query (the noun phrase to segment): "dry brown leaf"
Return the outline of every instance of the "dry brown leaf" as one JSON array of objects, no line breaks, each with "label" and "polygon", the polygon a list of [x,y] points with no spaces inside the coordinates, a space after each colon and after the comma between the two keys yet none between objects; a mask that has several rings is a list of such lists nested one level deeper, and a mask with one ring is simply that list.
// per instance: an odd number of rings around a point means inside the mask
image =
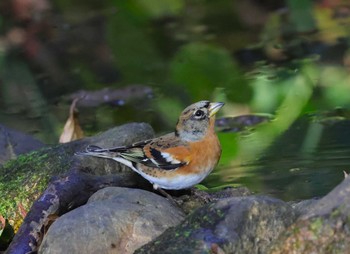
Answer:
[{"label": "dry brown leaf", "polygon": [[22,203],[18,203],[18,210],[22,217],[23,218],[25,218],[27,214],[27,212]]},{"label": "dry brown leaf", "polygon": [[64,143],[79,139],[84,137],[83,131],[80,126],[77,115],[78,115],[76,108],[76,105],[77,101],[81,98],[77,98],[73,100],[73,101],[70,108],[69,118],[67,120],[62,133],[59,140],[59,143]]},{"label": "dry brown leaf", "polygon": [[1,215],[0,216],[0,229],[1,231],[4,227],[5,229],[6,222],[5,218]]}]

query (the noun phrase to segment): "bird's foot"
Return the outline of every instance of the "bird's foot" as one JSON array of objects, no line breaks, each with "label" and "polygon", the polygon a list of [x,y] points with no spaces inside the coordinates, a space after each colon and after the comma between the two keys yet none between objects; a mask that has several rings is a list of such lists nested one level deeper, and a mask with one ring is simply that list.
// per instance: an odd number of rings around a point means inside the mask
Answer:
[{"label": "bird's foot", "polygon": [[176,199],[175,200],[172,196],[162,189],[158,187],[157,186],[156,190],[165,197],[174,205],[181,208],[180,205],[181,204],[177,202]]}]

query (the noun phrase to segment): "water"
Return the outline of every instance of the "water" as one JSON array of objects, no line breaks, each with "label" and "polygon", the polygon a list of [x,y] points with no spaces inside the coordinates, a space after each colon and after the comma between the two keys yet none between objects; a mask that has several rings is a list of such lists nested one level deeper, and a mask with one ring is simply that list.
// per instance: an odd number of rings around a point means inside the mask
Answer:
[{"label": "water", "polygon": [[[215,185],[221,182],[224,187],[227,184],[234,184],[246,186],[251,190],[259,194],[266,194],[287,200],[291,200],[308,199],[325,195],[344,179],[344,172],[350,172],[350,120],[341,120],[330,124],[326,123],[313,122],[310,116],[306,116],[299,119],[284,133],[274,141],[272,145],[265,150],[253,160],[238,162],[240,158],[232,158],[233,164],[231,162],[226,165],[221,163],[212,176],[206,182],[208,186],[215,187]],[[313,142],[316,144],[310,145],[307,150],[305,147],[305,134],[311,135],[309,127],[316,124],[318,128],[313,127],[313,129],[321,129],[321,135],[318,134],[318,139]]]}]

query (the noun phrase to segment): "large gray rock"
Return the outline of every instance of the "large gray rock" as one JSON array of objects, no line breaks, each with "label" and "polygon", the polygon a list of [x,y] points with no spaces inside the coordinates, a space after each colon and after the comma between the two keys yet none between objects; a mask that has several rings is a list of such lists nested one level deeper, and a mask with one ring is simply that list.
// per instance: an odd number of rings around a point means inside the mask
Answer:
[{"label": "large gray rock", "polygon": [[347,177],[344,181],[328,194],[319,200],[311,204],[291,227],[281,235],[279,239],[271,249],[270,253],[277,254],[286,254],[290,253],[297,254],[320,253],[350,253],[350,177]]},{"label": "large gray rock", "polygon": [[251,196],[247,197],[239,197],[227,198],[207,205],[197,210],[192,214],[180,225],[174,228],[169,229],[159,237],[150,243],[137,250],[135,253],[184,253],[251,253],[265,253],[271,243],[296,219],[296,215],[292,207],[283,201],[267,197]]},{"label": "large gray rock", "polygon": [[183,219],[183,214],[178,208],[173,206],[167,199],[153,193],[137,189],[132,189],[116,187],[109,187],[99,191],[92,196],[87,204],[72,211],[62,216],[55,221],[44,238],[39,250],[41,254],[82,253],[86,254],[93,253],[133,253],[133,251],[163,233],[167,228],[178,225]]}]

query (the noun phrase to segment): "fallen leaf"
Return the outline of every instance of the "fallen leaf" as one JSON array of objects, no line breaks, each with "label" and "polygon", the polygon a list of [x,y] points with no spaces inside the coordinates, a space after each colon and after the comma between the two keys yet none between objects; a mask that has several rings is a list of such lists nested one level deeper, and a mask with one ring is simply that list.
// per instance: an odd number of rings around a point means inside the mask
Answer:
[{"label": "fallen leaf", "polygon": [[22,218],[25,218],[27,214],[27,212],[22,203],[18,203],[18,208],[20,215],[21,213]]},{"label": "fallen leaf", "polygon": [[80,126],[78,119],[78,113],[76,109],[76,104],[80,99],[81,98],[77,98],[75,99],[74,99],[70,107],[69,117],[67,120],[62,133],[59,140],[59,143],[64,143],[79,139],[84,137],[83,131]]},{"label": "fallen leaf", "polygon": [[6,222],[5,218],[1,215],[0,216],[0,229],[1,231],[4,227],[5,229]]}]

